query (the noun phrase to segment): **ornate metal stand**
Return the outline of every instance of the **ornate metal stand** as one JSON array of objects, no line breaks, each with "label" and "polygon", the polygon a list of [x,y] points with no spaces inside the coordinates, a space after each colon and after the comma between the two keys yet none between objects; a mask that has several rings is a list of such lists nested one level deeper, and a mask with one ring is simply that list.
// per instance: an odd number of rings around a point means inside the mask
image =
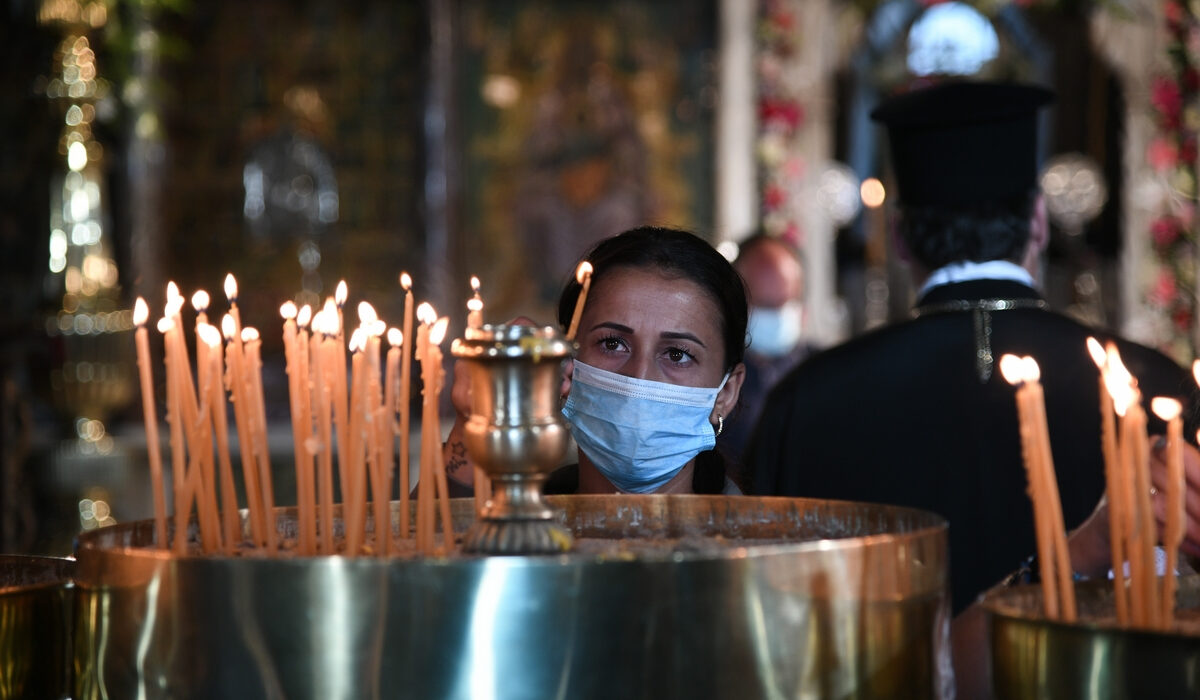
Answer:
[{"label": "ornate metal stand", "polygon": [[573,354],[573,345],[554,328],[510,325],[486,325],[481,328],[468,328],[463,339],[453,341],[452,354],[466,364],[472,384],[471,415],[465,429],[465,443],[471,457],[485,470],[492,484],[492,498],[464,538],[463,551],[490,554],[523,554],[556,553],[571,549],[571,535],[557,523],[556,511],[544,502],[541,492],[542,484],[561,459],[568,443],[568,434],[558,406],[562,362]]}]

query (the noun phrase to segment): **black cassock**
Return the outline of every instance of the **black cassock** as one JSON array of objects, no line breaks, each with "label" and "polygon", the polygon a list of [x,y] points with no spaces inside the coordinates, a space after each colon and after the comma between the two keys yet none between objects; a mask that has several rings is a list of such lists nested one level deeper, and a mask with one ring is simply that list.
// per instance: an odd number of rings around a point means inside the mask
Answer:
[{"label": "black cassock", "polygon": [[[1001,377],[997,364],[1004,353],[1033,356],[1040,365],[1055,466],[1067,529],[1077,527],[1096,506],[1106,484],[1100,442],[1099,373],[1088,352],[1085,338],[1112,339],[1065,316],[1046,310],[1037,292],[1015,281],[976,280],[933,288],[918,304],[918,318],[881,329],[815,355],[794,370],[771,392],[745,457],[753,493],[877,502],[925,509],[942,515],[949,521],[952,603],[956,614],[1036,551],[1034,526],[1021,450],[1014,388]],[[1116,340],[1123,361],[1139,382],[1145,405],[1155,395],[1180,396],[1189,407],[1195,386],[1188,373],[1160,352],[1126,341]],[[1151,431],[1164,431],[1151,414]],[[1189,425],[1195,429],[1194,411],[1189,411]]]}]

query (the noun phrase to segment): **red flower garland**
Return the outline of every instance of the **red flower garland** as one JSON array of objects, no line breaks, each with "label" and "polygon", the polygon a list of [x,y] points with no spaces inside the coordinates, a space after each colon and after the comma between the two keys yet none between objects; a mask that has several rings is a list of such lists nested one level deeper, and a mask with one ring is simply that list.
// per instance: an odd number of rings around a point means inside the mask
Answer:
[{"label": "red flower garland", "polygon": [[1147,291],[1147,301],[1171,322],[1170,336],[1161,339],[1162,348],[1181,361],[1188,361],[1196,355],[1194,326],[1196,318],[1196,233],[1193,224],[1197,192],[1197,125],[1200,121],[1197,105],[1200,76],[1195,63],[1200,57],[1193,54],[1195,47],[1200,46],[1200,20],[1190,4],[1179,0],[1168,0],[1162,5],[1170,71],[1155,78],[1150,96],[1159,133],[1147,147],[1146,161],[1165,181],[1170,194],[1164,212],[1150,224],[1150,236],[1159,267]]}]

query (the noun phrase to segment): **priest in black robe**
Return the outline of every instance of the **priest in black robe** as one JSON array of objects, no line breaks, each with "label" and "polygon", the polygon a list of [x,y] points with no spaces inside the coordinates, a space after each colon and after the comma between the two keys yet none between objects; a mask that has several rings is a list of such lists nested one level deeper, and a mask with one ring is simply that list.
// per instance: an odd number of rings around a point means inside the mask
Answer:
[{"label": "priest in black robe", "polygon": [[1003,353],[1032,356],[1040,365],[1053,452],[1066,527],[1075,528],[1090,514],[1103,494],[1105,479],[1101,451],[1098,371],[1086,348],[1087,337],[1115,341],[1126,365],[1139,381],[1144,402],[1157,395],[1187,398],[1196,386],[1186,372],[1164,354],[1085,326],[1048,308],[1036,287],[1036,273],[1049,235],[1045,211],[1037,189],[1037,112],[1052,96],[1041,88],[1004,84],[956,83],[919,90],[885,101],[871,116],[887,126],[901,205],[896,240],[920,291],[911,320],[888,326],[811,357],[785,378],[770,395],[746,457],[753,493],[867,501],[927,509],[948,519],[953,607],[956,614],[1035,551],[1034,521],[1022,458],[1014,389],[1000,375],[997,365]]}]

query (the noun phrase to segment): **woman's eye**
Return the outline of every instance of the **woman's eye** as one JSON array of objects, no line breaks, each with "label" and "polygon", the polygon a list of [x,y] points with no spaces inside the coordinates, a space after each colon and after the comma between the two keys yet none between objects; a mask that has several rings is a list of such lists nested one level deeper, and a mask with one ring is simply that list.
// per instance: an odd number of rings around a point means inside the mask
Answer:
[{"label": "woman's eye", "polygon": [[625,344],[618,338],[614,337],[606,337],[601,340],[601,345],[604,350],[610,352],[615,352],[621,350]]},{"label": "woman's eye", "polygon": [[667,351],[667,358],[673,363],[681,363],[692,359],[690,354],[681,348],[669,348]]}]

